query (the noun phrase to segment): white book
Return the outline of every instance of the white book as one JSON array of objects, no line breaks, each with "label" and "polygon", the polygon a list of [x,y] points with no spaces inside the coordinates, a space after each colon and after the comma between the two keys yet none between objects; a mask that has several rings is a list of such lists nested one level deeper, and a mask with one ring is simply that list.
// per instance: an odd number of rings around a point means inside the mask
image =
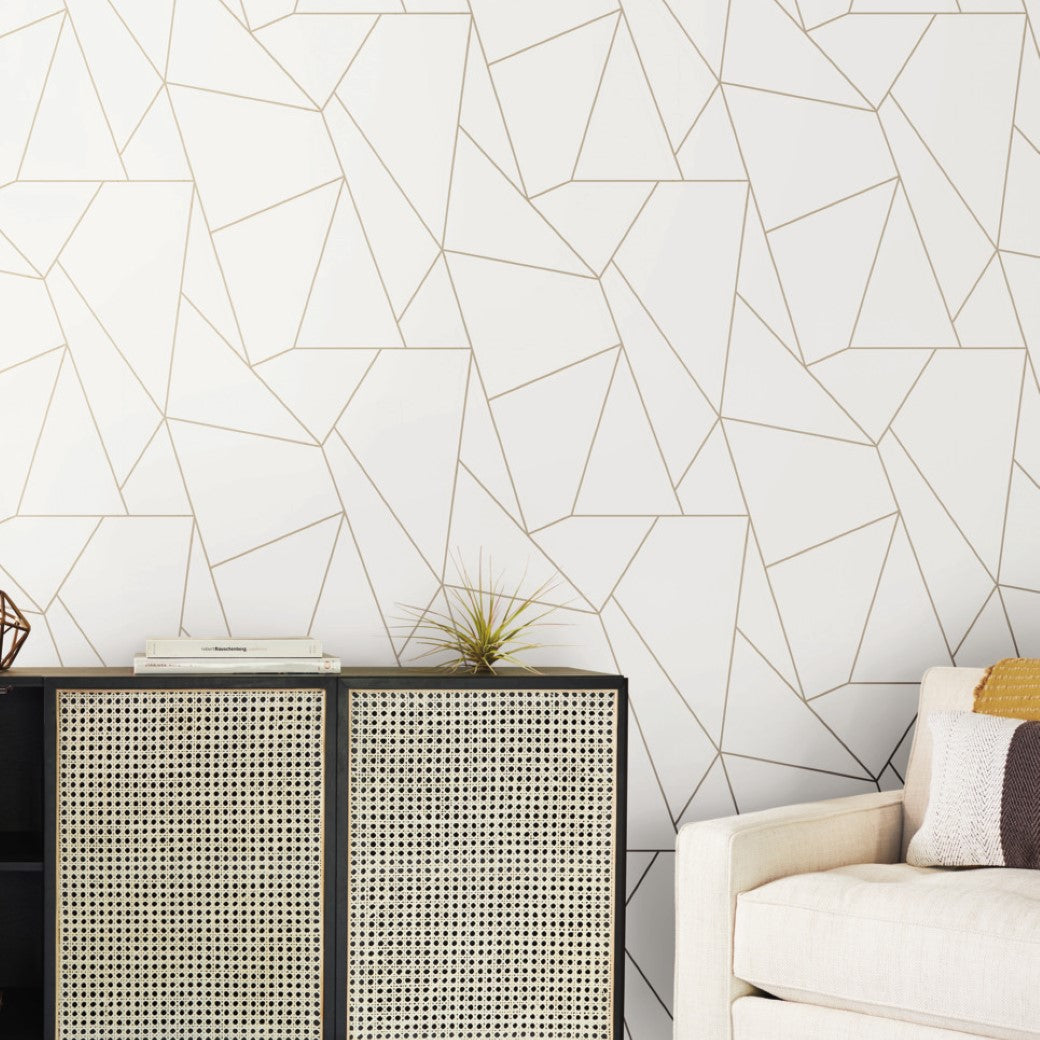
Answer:
[{"label": "white book", "polygon": [[204,638],[200,639],[186,638],[147,639],[145,656],[149,658],[320,658],[322,654],[321,640],[305,638]]},{"label": "white book", "polygon": [[341,668],[340,658],[328,653],[316,658],[297,657],[267,658],[218,657],[202,658],[151,658],[142,653],[134,656],[134,675],[155,674],[175,675],[182,674],[211,674],[218,675],[241,674],[273,674],[338,675]]}]

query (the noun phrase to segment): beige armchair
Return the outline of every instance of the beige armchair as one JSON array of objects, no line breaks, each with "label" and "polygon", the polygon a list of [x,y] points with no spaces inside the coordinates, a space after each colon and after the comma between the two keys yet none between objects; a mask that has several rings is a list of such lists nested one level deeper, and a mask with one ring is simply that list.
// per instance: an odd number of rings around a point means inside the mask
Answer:
[{"label": "beige armchair", "polygon": [[[972,1036],[1022,1040],[1040,1039],[1040,871],[1001,869],[957,870],[913,867],[903,862],[906,846],[923,819],[929,787],[931,748],[928,727],[918,722],[903,791],[864,795],[687,825],[679,833],[676,886],[677,910],[675,1010],[675,1040],[965,1040]],[[969,710],[981,669],[935,668],[922,681],[918,716],[937,710]]]}]

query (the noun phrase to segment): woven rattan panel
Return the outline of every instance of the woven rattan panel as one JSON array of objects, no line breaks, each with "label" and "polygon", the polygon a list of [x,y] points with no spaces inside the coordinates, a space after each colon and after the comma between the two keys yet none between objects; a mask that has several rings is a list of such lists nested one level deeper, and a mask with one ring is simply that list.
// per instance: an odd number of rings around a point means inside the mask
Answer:
[{"label": "woven rattan panel", "polygon": [[616,690],[351,690],[349,706],[347,973],[347,1038],[357,1040],[605,1040],[612,1036],[617,724]]},{"label": "woven rattan panel", "polygon": [[56,1013],[58,1040],[300,1040],[322,1036],[324,690],[168,690],[59,690],[57,708],[57,944]]}]

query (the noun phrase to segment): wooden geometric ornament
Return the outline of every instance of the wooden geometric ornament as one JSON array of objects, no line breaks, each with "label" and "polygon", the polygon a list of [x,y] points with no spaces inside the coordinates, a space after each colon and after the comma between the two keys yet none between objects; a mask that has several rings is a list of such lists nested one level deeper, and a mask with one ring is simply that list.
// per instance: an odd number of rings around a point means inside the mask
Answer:
[{"label": "wooden geometric ornament", "polygon": [[5,592],[0,591],[0,671],[9,669],[31,630],[30,623]]}]

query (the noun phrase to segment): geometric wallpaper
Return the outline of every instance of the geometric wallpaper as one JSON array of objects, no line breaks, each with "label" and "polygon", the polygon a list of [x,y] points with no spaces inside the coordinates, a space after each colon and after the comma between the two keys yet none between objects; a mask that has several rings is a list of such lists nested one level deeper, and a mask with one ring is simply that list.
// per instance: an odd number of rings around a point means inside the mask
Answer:
[{"label": "geometric wallpaper", "polygon": [[1008,654],[1040,654],[1040,0],[662,0],[202,0],[9,0],[0,6],[0,583],[28,613],[34,629],[18,664],[125,664],[149,634],[313,633],[351,664],[413,660],[399,604],[434,604],[482,550],[508,578],[535,586],[558,571],[565,621],[539,659],[623,671],[632,679],[627,1030],[633,1040],[670,1036],[672,860],[676,827],[687,820],[900,784],[921,671],[934,663],[986,664]]}]

